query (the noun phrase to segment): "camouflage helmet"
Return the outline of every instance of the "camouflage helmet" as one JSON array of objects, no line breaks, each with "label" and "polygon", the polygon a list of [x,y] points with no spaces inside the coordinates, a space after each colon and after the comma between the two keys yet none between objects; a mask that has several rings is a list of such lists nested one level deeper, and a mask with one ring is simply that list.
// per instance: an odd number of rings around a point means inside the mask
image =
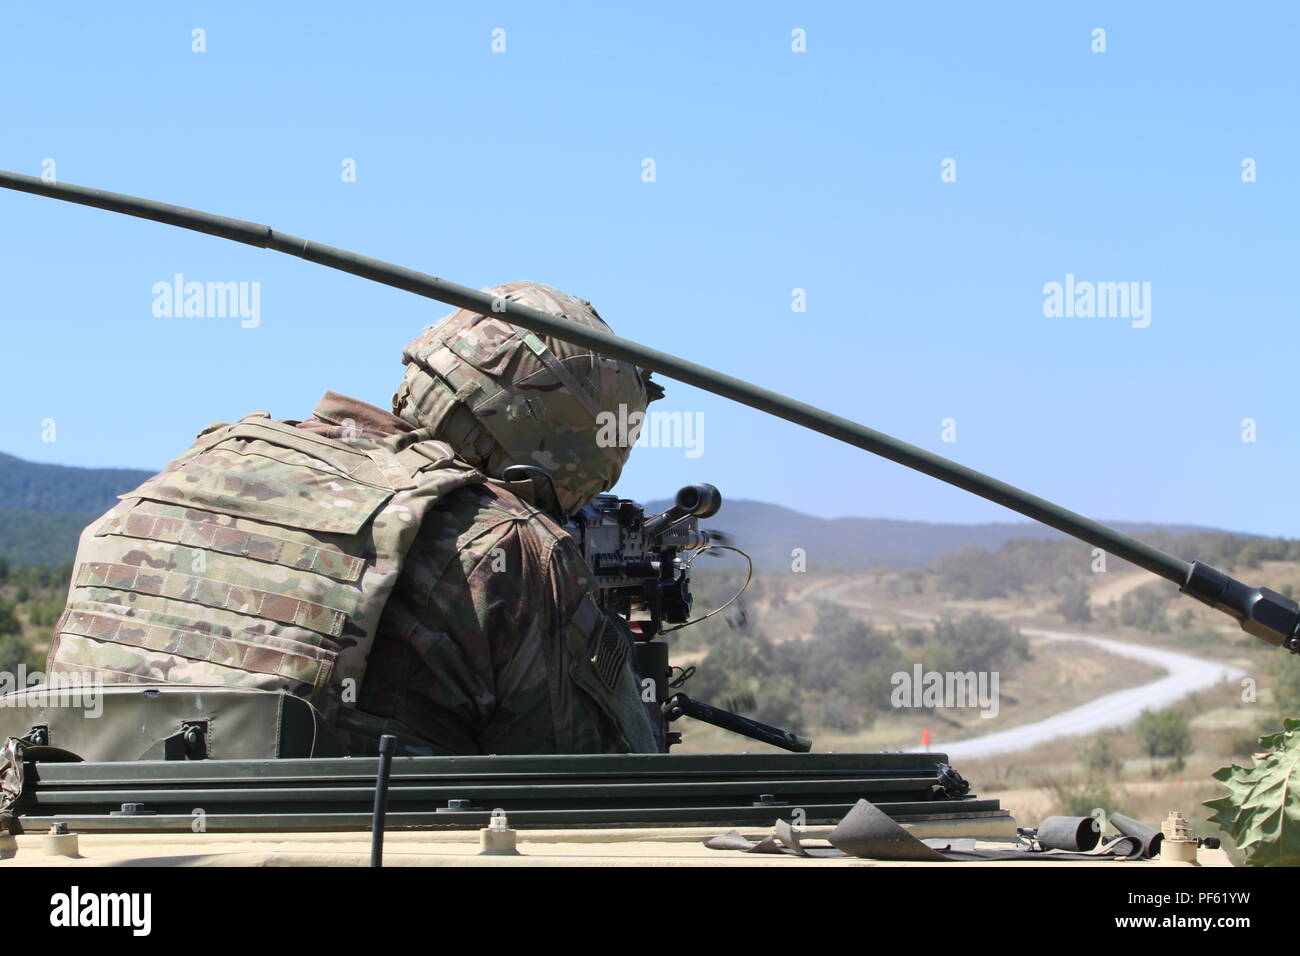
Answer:
[{"label": "camouflage helmet", "polygon": [[[524,330],[498,317],[461,309],[428,328],[404,348],[405,377],[393,400],[394,413],[451,445],[458,455],[496,478],[510,465],[538,465],[550,473],[561,509],[570,515],[617,482],[648,402],[662,394],[661,386],[650,382],[648,373],[626,362],[595,354],[589,349]],[[515,282],[485,289],[487,293],[603,331],[610,330],[589,302],[537,282]]]}]

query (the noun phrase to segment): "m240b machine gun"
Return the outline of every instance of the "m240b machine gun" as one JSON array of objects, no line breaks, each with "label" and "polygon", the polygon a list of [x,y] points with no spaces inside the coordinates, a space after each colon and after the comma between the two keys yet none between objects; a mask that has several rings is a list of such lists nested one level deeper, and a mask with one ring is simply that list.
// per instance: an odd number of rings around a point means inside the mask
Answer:
[{"label": "m240b machine gun", "polygon": [[688,716],[790,751],[809,752],[812,743],[798,735],[695,700],[679,690],[694,670],[673,667],[669,661],[669,646],[664,636],[719,612],[739,598],[749,580],[729,602],[697,618],[690,619],[693,601],[689,586],[690,569],[696,557],[709,550],[724,549],[745,553],[723,542],[720,533],[699,528],[699,519],[715,516],[723,501],[717,488],[706,483],[680,488],[670,509],[649,517],[640,503],[608,494],[599,495],[575,516],[569,527],[594,573],[601,607],[626,621],[633,637],[636,665],[643,678],[643,698],[654,720],[661,725],[664,751],[681,740],[681,733],[667,730],[667,725],[681,717]]}]

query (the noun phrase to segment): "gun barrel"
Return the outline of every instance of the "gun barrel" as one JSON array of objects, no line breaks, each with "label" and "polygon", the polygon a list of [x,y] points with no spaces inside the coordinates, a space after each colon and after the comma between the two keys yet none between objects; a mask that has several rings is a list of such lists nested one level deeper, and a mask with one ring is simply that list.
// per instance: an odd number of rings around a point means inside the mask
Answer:
[{"label": "gun barrel", "polygon": [[808,738],[704,703],[680,693],[670,698],[663,706],[664,715],[670,721],[687,716],[792,752],[808,753],[812,750],[812,742]]},{"label": "gun barrel", "polygon": [[115,193],[0,170],[0,187],[81,204],[163,223],[285,253],[458,307],[481,313],[502,315],[514,324],[618,358],[797,424],[900,464],[994,502],[1100,548],[1185,588],[1193,569],[1191,563],[1028,492],[851,420],[688,360],[434,276],[345,250],[275,231],[268,226]]},{"label": "gun barrel", "polygon": [[644,529],[647,538],[653,539],[661,537],[691,517],[711,517],[720,509],[722,502],[720,493],[715,486],[708,484],[698,484],[681,488],[676,495],[674,505],[665,512],[646,519]]}]

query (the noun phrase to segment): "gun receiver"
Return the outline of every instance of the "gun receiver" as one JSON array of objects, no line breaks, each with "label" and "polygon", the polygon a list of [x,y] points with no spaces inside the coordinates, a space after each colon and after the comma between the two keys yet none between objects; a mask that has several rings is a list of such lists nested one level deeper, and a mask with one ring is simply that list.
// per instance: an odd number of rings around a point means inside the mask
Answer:
[{"label": "gun receiver", "polygon": [[685,715],[784,749],[807,753],[812,742],[794,734],[694,700],[676,691],[690,675],[684,670],[674,678],[664,634],[691,623],[690,566],[694,556],[715,545],[718,535],[699,528],[699,519],[713,516],[723,504],[718,488],[704,483],[680,488],[670,509],[647,518],[642,504],[607,493],[597,497],[572,518],[569,528],[595,575],[598,601],[606,612],[624,618],[633,634],[636,665],[643,678],[653,681],[653,699],[646,702],[649,711],[661,730],[665,749],[680,741],[680,733],[667,731],[667,724]]}]

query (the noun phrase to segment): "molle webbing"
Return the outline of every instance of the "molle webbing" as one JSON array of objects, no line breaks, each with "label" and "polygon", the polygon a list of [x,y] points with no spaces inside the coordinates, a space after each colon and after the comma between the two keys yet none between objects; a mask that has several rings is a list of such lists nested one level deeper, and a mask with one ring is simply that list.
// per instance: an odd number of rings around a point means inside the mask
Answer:
[{"label": "molle webbing", "polygon": [[100,587],[151,595],[200,604],[212,608],[222,608],[255,617],[303,627],[321,634],[337,637],[341,635],[346,617],[346,611],[282,594],[251,588],[240,588],[209,576],[189,575],[113,563],[88,562],[77,565],[74,587]]},{"label": "molle webbing", "polygon": [[417,431],[375,439],[329,439],[255,413],[232,425],[214,425],[164,471],[128,494],[81,537],[67,609],[58,624],[49,662],[52,670],[94,670],[112,679],[281,688],[307,698],[331,719],[340,709],[354,707],[383,608],[426,513],[450,490],[484,480],[481,474],[455,459],[449,447]]},{"label": "molle webbing", "polygon": [[228,666],[247,672],[281,677],[294,684],[314,688],[327,686],[333,667],[333,655],[325,651],[290,642],[272,643],[273,639],[262,634],[256,642],[202,632],[183,622],[166,623],[137,616],[129,617],[116,613],[97,613],[69,608],[57,625],[61,636],[72,635],[102,643],[123,645],[185,658],[189,660]]},{"label": "molle webbing", "polygon": [[200,521],[189,517],[173,516],[137,509],[104,522],[100,533],[180,544],[315,572],[342,581],[357,581],[365,565],[361,558],[349,556],[337,551],[298,541],[286,536],[238,530],[215,523],[216,516],[206,513],[208,520]]},{"label": "molle webbing", "polygon": [[583,386],[535,333],[523,329],[515,331],[518,337],[586,409],[591,415],[594,421],[598,421],[602,410],[599,404],[587,389]]}]

